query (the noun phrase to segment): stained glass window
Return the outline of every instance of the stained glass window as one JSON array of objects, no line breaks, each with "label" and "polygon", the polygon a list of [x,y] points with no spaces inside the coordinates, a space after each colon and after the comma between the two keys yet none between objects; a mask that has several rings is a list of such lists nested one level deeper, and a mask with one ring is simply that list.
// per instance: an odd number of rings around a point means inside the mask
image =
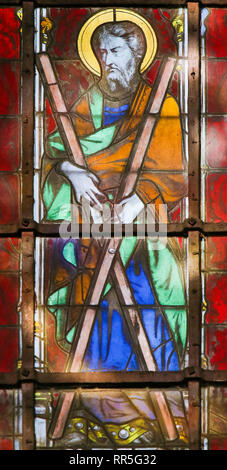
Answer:
[{"label": "stained glass window", "polygon": [[[151,145],[145,150],[147,157],[138,170],[140,175],[137,185],[137,194],[145,205],[159,198],[169,203],[169,220],[183,220],[187,211],[186,197],[187,193],[187,130],[188,126],[187,67],[188,40],[187,35],[187,11],[140,9],[131,10],[123,9],[109,9],[92,14],[91,9],[51,9],[36,9],[36,24],[35,47],[38,55],[36,75],[35,188],[34,218],[38,221],[52,222],[71,219],[71,203],[79,202],[79,191],[74,195],[68,171],[60,168],[74,151],[79,154],[73,156],[75,163],[88,165],[89,170],[99,179],[100,197],[112,201],[116,201],[116,193],[121,174],[128,173],[126,162],[134,150],[138,134],[144,126],[146,113],[151,104],[150,98],[152,86],[160,81],[160,68],[166,58],[174,56],[176,60],[175,69],[167,80],[171,83],[166,82],[165,100],[159,111],[154,102],[154,113],[162,112]],[[94,41],[98,41],[96,30],[103,23],[101,37],[107,35],[105,28],[113,26],[115,12],[117,25],[122,23],[127,29],[110,33],[112,43],[118,34],[122,37],[134,34],[137,39],[137,56],[129,46],[127,59],[132,69],[125,83],[122,73],[118,87],[106,79],[104,63],[97,60]],[[76,151],[76,140],[69,137],[71,134],[69,120],[76,134],[79,147]],[[166,155],[165,138],[174,138]],[[60,113],[69,110],[69,116],[63,119]],[[121,44],[114,48],[114,43],[112,49],[120,52]],[[145,35],[141,35],[138,24],[144,29]],[[117,88],[112,93],[110,86]],[[126,160],[121,160],[123,151]],[[160,195],[156,189],[160,186]],[[53,79],[57,84],[51,85]],[[65,42],[59,39],[64,36]],[[79,155],[82,149],[83,157]]]},{"label": "stained glass window", "polygon": [[227,448],[225,418],[227,356],[226,351],[226,233],[226,91],[227,48],[226,43],[227,4],[209,6],[209,0],[203,0],[203,4],[175,0],[142,8],[140,3],[113,5],[108,1],[93,8],[87,2],[69,1],[66,8],[60,0],[19,2],[15,8],[0,0],[0,282],[0,449],[108,449],[223,450]]},{"label": "stained glass window", "polygon": [[[52,420],[57,403],[60,394],[67,393],[63,390],[45,390],[36,394],[36,415],[35,422],[38,448],[54,448],[63,449],[67,448],[82,449],[140,449],[148,446],[160,449],[174,448],[183,450],[188,448],[188,393],[184,390],[173,390],[147,389],[142,391],[134,389],[122,389],[120,390],[102,390],[96,391],[88,390],[75,392],[74,400],[66,431],[63,437],[57,440],[52,440],[54,425]],[[169,406],[168,423],[165,416],[161,414],[158,402],[160,396],[164,397]]]},{"label": "stained glass window", "polygon": [[[184,368],[187,357],[187,298],[186,289],[182,282],[182,278],[186,278],[186,248],[180,238],[181,250],[178,239],[172,239],[170,245],[160,250],[158,265],[155,261],[155,252],[151,241],[145,247],[145,242],[134,237],[122,239],[119,251],[119,257],[114,274],[109,273],[104,288],[103,296],[89,313],[81,332],[83,336],[83,359],[76,371],[121,371],[149,370],[172,371]],[[100,247],[98,241],[93,239],[62,240],[63,239],[38,239],[36,248],[37,260],[37,274],[45,267],[42,284],[38,274],[36,282],[37,311],[35,320],[36,362],[39,371],[61,372],[68,370],[73,343],[78,340],[77,335],[91,281],[95,271],[96,265],[100,263],[105,247]],[[168,278],[172,276],[172,284],[166,289],[159,285],[158,279],[162,277],[162,270],[165,263],[166,277],[162,284],[168,283]],[[122,285],[126,281],[131,284],[132,294],[129,295],[130,290],[123,292]],[[171,249],[179,249],[178,259],[173,258]],[[144,354],[143,347],[152,348],[152,357],[148,358],[148,350]],[[69,266],[70,270],[66,280],[62,277]],[[144,249],[148,260],[148,266],[145,262]],[[87,323],[93,318],[89,331]],[[137,338],[133,329],[138,328]]]}]

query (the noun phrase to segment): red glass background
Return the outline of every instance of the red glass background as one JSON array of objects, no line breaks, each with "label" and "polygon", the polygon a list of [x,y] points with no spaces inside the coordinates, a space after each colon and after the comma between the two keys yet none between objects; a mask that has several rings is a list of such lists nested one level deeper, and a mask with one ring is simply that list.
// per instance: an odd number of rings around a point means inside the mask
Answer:
[{"label": "red glass background", "polygon": [[21,23],[17,15],[18,8],[0,8],[0,88],[1,92],[0,107],[0,192],[2,196],[0,199],[0,224],[14,224],[19,221],[20,213],[20,179],[18,173],[20,166],[20,128],[21,124],[20,119],[20,75],[21,71],[20,56],[20,33]]},{"label": "red glass background", "polygon": [[209,173],[207,177],[207,222],[227,222],[227,174],[213,173]]},{"label": "red glass background", "polygon": [[9,59],[19,59],[20,51],[20,40],[18,32],[19,28],[19,21],[16,15],[16,11],[19,9],[11,8],[1,8],[0,11],[0,56]]},{"label": "red glass background", "polygon": [[212,116],[207,118],[207,131],[206,152],[206,156],[207,164],[212,168],[223,168],[227,167],[227,142],[226,138],[227,128],[227,116]]},{"label": "red glass background", "polygon": [[20,243],[18,239],[6,239],[0,239],[0,342],[1,346],[0,351],[0,372],[15,372],[17,368],[19,356],[19,331],[20,327],[19,322],[19,314],[18,309],[20,290],[19,269],[20,247]]},{"label": "red glass background", "polygon": [[227,43],[226,38],[227,8],[207,8],[208,15],[205,20],[205,59],[205,75],[204,77],[206,90],[205,94],[206,98],[206,140],[205,144],[206,162],[206,174],[205,217],[208,222],[212,222],[219,223],[227,221],[227,209],[226,205],[227,197],[227,162],[226,133],[227,127],[226,123],[227,103],[227,95],[226,91],[227,83]]},{"label": "red glass background", "polygon": [[207,240],[206,267],[207,272],[205,278],[205,293],[207,305],[206,307],[205,322],[205,353],[209,363],[209,368],[215,370],[227,370],[227,312],[226,308],[227,302],[227,237],[209,237]]}]

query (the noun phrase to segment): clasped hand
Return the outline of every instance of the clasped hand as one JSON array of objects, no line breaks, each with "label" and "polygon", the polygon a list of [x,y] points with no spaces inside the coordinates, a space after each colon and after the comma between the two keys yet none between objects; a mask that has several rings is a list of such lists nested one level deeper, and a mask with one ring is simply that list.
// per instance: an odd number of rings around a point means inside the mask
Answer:
[{"label": "clasped hand", "polygon": [[[105,194],[101,192],[98,188],[99,179],[91,172],[85,169],[77,167],[68,161],[66,161],[61,164],[61,170],[70,181],[74,191],[77,202],[81,204],[84,199],[90,204],[92,217],[95,223],[101,223],[102,219],[102,214],[103,204],[106,199]],[[136,193],[122,200],[116,207],[115,215],[112,222],[125,224],[132,223],[142,210],[143,210],[144,206],[142,202]]]}]

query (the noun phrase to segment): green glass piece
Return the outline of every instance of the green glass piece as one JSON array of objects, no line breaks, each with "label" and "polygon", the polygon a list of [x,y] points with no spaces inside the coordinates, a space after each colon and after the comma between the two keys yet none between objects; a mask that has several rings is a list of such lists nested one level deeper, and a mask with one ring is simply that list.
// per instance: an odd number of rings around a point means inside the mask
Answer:
[{"label": "green glass piece", "polygon": [[[56,149],[61,151],[65,151],[65,148],[59,132],[57,131],[55,132],[49,136],[48,140],[48,144],[51,148]],[[50,153],[52,154],[50,155],[55,156],[55,153],[53,152]]]},{"label": "green glass piece", "polygon": [[153,245],[154,242],[150,239],[147,240],[148,245],[148,249],[151,272],[152,272],[152,277],[158,297],[159,301],[161,305],[185,305],[185,299],[183,287],[182,282],[176,260],[171,252],[167,246],[162,249],[153,249],[158,244]]},{"label": "green glass piece", "polygon": [[67,297],[67,287],[62,287],[49,296],[48,300],[48,304],[49,306],[58,305],[66,305]]},{"label": "green glass piece", "polygon": [[[158,242],[154,245],[151,239],[147,239],[148,246],[149,260],[152,278],[159,301],[161,305],[168,305],[172,306],[177,305],[185,305],[185,298],[183,285],[176,260],[169,248],[161,246],[161,241]],[[165,313],[171,329],[177,342],[180,339],[184,348],[186,343],[187,329],[187,314],[185,309],[165,309]],[[160,243],[159,250],[154,248]]]},{"label": "green glass piece", "polygon": [[54,196],[52,188],[52,186],[47,180],[44,186],[43,196],[46,207],[49,208],[51,205],[53,201]]},{"label": "green glass piece", "polygon": [[99,129],[100,128],[102,123],[103,105],[103,98],[101,93],[98,89],[94,88],[90,91],[89,95],[90,107],[93,121],[95,129]]},{"label": "green glass piece", "polygon": [[122,262],[124,266],[126,265],[129,259],[132,254],[135,247],[136,241],[137,243],[137,238],[135,237],[124,237],[122,241],[119,249]]},{"label": "green glass piece", "polygon": [[91,155],[104,149],[108,147],[111,143],[112,142],[116,127],[117,126],[114,125],[107,127],[87,136],[86,138],[80,139],[80,143],[84,154],[87,156],[87,155]]},{"label": "green glass piece", "polygon": [[165,309],[165,314],[171,329],[174,335],[176,342],[178,342],[178,333],[181,340],[183,347],[184,348],[186,344],[187,332],[187,315],[186,310],[182,309],[183,310]]},{"label": "green glass piece", "polygon": [[61,348],[67,352],[69,352],[71,347],[69,343],[65,338],[65,332],[67,320],[67,316],[63,313],[61,308],[58,308],[54,313],[56,320],[56,339],[58,344]]},{"label": "green glass piece", "polygon": [[64,246],[63,251],[63,255],[66,260],[67,261],[72,264],[73,264],[76,268],[77,264],[75,256],[75,252],[74,245],[72,242],[69,242]]},{"label": "green glass piece", "polygon": [[73,340],[75,333],[76,328],[75,326],[67,333],[66,338],[66,340],[71,344]]},{"label": "green glass piece", "polygon": [[108,293],[111,288],[111,284],[109,283],[108,282],[104,291],[104,295],[103,293],[104,296]]},{"label": "green glass piece", "polygon": [[47,213],[47,220],[71,220],[71,189],[70,184],[64,182],[59,191]]},{"label": "green glass piece", "polygon": [[108,198],[109,200],[113,200],[114,198],[113,194],[109,193],[108,194]]},{"label": "green glass piece", "polygon": [[55,313],[56,321],[56,336],[58,340],[62,338],[63,337],[63,333],[62,314],[61,309],[57,309]]}]

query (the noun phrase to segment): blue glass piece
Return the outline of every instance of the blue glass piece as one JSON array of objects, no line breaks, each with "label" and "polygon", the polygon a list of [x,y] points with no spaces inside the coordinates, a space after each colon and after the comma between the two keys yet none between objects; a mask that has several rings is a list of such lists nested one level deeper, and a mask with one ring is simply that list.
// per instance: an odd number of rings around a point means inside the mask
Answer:
[{"label": "blue glass piece", "polygon": [[134,264],[134,260],[132,260],[129,265],[126,272],[132,288],[136,302],[140,305],[154,305],[155,301],[153,293],[149,282],[142,268],[141,264],[139,264],[139,268],[140,270],[139,274],[135,274]]},{"label": "blue glass piece", "polygon": [[166,321],[160,311],[156,309],[142,309],[142,316],[143,322],[153,353],[155,360],[160,371],[171,370],[179,370],[179,364],[177,354],[176,354],[174,341],[170,335],[166,325]]},{"label": "blue glass piece", "polygon": [[131,342],[126,334],[127,328],[121,315],[114,309],[110,318],[109,305],[105,299],[102,303],[101,310],[98,314],[94,325],[91,337],[85,358],[83,370],[125,370],[127,366],[127,370],[139,370],[138,364],[132,350]]},{"label": "blue glass piece", "polygon": [[[132,342],[129,335],[125,321],[121,314],[116,310],[110,311],[108,299],[104,299],[101,304],[101,308],[97,315],[88,347],[85,358],[83,370],[96,370],[101,371],[110,370],[124,370],[131,371],[140,369],[137,359],[133,350]],[[167,320],[158,308],[142,308],[141,313],[142,319],[158,370],[162,371],[169,370],[179,370],[179,362],[175,347],[175,343],[167,326]],[[141,265],[137,266],[137,274],[135,270],[134,260],[132,260],[127,269],[127,276],[130,282],[136,301],[138,305],[155,305],[155,300],[154,295],[147,277]]]},{"label": "blue glass piece", "polygon": [[117,108],[113,108],[105,106],[104,109],[104,126],[110,125],[118,120],[123,116],[124,116],[128,108],[128,106],[127,104]]}]

